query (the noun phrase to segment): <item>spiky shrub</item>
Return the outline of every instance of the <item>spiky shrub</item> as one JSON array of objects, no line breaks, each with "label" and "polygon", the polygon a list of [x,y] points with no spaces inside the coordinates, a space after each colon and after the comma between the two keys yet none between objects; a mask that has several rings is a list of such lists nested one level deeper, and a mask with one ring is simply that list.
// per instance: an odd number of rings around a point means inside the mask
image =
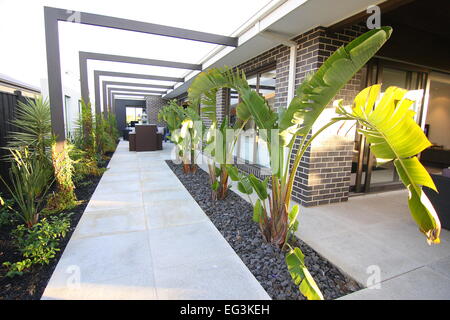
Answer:
[{"label": "spiky shrub", "polygon": [[53,143],[52,148],[52,155],[53,167],[55,171],[55,178],[57,186],[57,191],[51,194],[47,202],[45,210],[48,213],[60,212],[75,207],[77,204],[77,199],[75,193],[75,186],[73,181],[74,169],[74,160],[70,157],[70,153],[74,146],[65,141],[61,150],[57,152],[56,143]]},{"label": "spiky shrub", "polygon": [[117,121],[115,115],[112,113],[108,113],[107,118],[107,131],[109,135],[115,144],[118,142],[120,136],[119,132],[117,128]]},{"label": "spiky shrub", "polygon": [[51,127],[51,120],[50,107],[48,101],[40,96],[34,99],[25,98],[25,102],[18,101],[15,118],[11,122],[17,129],[9,133],[7,137],[7,147],[11,149],[19,149],[27,146],[28,151],[36,154],[37,158],[44,162],[49,166],[51,165],[50,149],[52,140]]},{"label": "spiky shrub", "polygon": [[98,156],[101,157],[107,153],[115,150],[116,143],[116,139],[115,135],[113,131],[110,127],[110,122],[98,113],[95,118],[96,119],[95,124],[95,138]]},{"label": "spiky shrub", "polygon": [[27,146],[16,149],[10,149],[11,155],[14,160],[10,169],[10,184],[6,184],[2,177],[0,178],[5,184],[16,204],[19,210],[17,214],[23,221],[27,227],[31,227],[38,222],[39,216],[41,211],[44,198],[52,184],[52,170],[39,158],[38,154],[29,151]]},{"label": "spiky shrub", "polygon": [[87,157],[94,159],[96,158],[96,142],[94,130],[94,124],[91,106],[90,102],[86,104],[82,99],[81,104],[80,127],[81,131],[80,148],[86,152]]},{"label": "spiky shrub", "polygon": [[104,169],[98,167],[98,162],[97,164],[98,157],[95,138],[93,117],[90,105],[82,101],[81,104],[81,112],[75,126],[75,130],[72,142],[74,146],[69,153],[70,157],[74,160],[73,167],[74,165],[74,180],[76,183],[86,178],[86,176],[92,175],[99,176],[104,172]]}]

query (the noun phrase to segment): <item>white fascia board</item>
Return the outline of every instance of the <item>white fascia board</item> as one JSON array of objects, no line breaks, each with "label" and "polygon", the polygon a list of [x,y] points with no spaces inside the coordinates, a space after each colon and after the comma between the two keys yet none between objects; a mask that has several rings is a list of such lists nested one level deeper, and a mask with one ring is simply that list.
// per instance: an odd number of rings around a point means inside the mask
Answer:
[{"label": "white fascia board", "polygon": [[[359,12],[366,10],[368,6],[385,2],[385,0],[287,0],[255,22],[254,25],[249,27],[239,36],[238,47],[234,48],[227,48],[220,51],[214,56],[203,62],[203,69],[207,69],[212,67],[235,66],[249,60],[258,55],[279,45],[281,43],[265,38],[260,34],[265,30],[294,37],[302,34],[318,26],[328,27],[349,17]],[[164,98],[173,98],[185,92],[191,83],[192,77],[165,96]]]}]

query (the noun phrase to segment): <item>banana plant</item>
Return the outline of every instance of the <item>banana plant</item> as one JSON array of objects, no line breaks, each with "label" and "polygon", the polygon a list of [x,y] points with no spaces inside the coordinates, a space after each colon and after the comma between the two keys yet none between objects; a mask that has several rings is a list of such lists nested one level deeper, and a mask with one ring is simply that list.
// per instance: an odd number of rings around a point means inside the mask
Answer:
[{"label": "banana plant", "polygon": [[201,138],[203,130],[203,125],[201,124],[200,117],[194,109],[190,107],[184,108],[177,104],[176,100],[171,100],[169,104],[163,107],[158,114],[158,119],[167,123],[169,129],[171,133],[169,138],[177,146],[177,156],[180,157],[183,163],[183,169],[185,173],[191,173],[195,172],[197,168],[196,164],[196,151],[199,147],[202,141]]},{"label": "banana plant", "polygon": [[359,125],[359,133],[363,135],[370,144],[370,148],[379,163],[393,162],[401,180],[409,192],[408,205],[413,219],[418,226],[420,231],[425,234],[428,243],[440,243],[439,238],[441,227],[439,219],[430,201],[422,190],[422,185],[438,192],[432,179],[416,155],[432,145],[414,119],[414,111],[410,109],[414,101],[408,98],[407,90],[393,86],[387,88],[380,100],[381,85],[373,85],[360,92],[355,99],[350,113],[342,104],[342,99],[336,103],[337,113],[341,116],[331,120],[332,123],[344,120],[355,120]]},{"label": "banana plant", "polygon": [[234,148],[240,133],[251,116],[248,114],[242,114],[242,107],[238,106],[237,113],[238,118],[234,127],[229,126],[228,117],[225,117],[221,123],[218,122],[216,103],[216,95],[219,89],[224,88],[231,88],[239,92],[246,90],[250,90],[244,74],[239,72],[235,73],[227,67],[217,69],[211,69],[198,75],[193,82],[188,90],[188,95],[191,105],[200,106],[201,114],[211,121],[211,125],[207,131],[205,137],[206,144],[203,152],[207,157],[209,175],[212,192],[211,194],[214,201],[218,199],[222,200],[226,198],[229,187],[229,177],[238,179],[239,174],[235,172],[235,167],[230,165]]}]

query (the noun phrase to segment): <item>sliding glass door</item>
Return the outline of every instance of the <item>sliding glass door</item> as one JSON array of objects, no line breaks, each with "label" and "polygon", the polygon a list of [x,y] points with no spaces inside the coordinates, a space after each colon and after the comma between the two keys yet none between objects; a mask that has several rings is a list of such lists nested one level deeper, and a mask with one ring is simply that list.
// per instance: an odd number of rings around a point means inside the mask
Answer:
[{"label": "sliding glass door", "polygon": [[[416,112],[416,121],[422,126],[422,116],[425,92],[427,91],[428,75],[428,71],[417,67],[386,61],[376,59],[367,65],[366,86],[378,83],[382,83],[381,96],[389,86],[396,86],[410,90],[409,96],[416,101],[413,107]],[[354,154],[352,168],[351,183],[352,191],[359,193],[364,192],[377,191],[389,189],[395,189],[402,186],[394,166],[392,162],[382,163],[377,164],[374,156],[370,151],[369,147],[364,138],[360,134],[355,134]]]}]

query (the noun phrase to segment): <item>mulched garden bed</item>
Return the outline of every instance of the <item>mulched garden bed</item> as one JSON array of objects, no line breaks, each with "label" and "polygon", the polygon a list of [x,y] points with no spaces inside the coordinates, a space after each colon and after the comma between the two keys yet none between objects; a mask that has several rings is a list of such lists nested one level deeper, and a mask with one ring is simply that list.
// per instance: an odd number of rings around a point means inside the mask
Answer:
[{"label": "mulched garden bed", "polygon": [[[60,258],[86,207],[102,176],[90,176],[77,185],[75,191],[77,198],[80,202],[78,206],[68,211],[73,214],[70,217],[70,227],[65,238],[61,239],[59,244],[60,250],[52,261],[47,265],[34,265],[30,271],[26,272],[22,275],[11,278],[5,276],[6,271],[2,266],[3,262],[8,261],[13,262],[22,260],[22,255],[13,244],[10,233],[16,226],[7,226],[0,228],[0,300],[39,300],[43,293]],[[109,159],[99,164],[99,167],[108,167]],[[110,158],[113,153],[105,154]]]},{"label": "mulched garden bed", "polygon": [[[253,209],[251,205],[231,190],[225,200],[214,203],[211,199],[211,190],[208,182],[209,178],[207,173],[200,169],[194,174],[183,174],[182,165],[177,165],[170,161],[166,161],[169,166],[231,246],[271,297],[277,300],[302,300],[306,299],[299,293],[298,287],[294,284],[285,264],[285,255],[278,249],[266,243],[263,239],[257,226],[252,220]],[[361,289],[358,283],[344,275],[333,265],[322,257],[305,243],[298,239],[290,242],[299,247],[305,255],[305,262],[310,272],[314,278],[326,299],[335,299]]]}]

